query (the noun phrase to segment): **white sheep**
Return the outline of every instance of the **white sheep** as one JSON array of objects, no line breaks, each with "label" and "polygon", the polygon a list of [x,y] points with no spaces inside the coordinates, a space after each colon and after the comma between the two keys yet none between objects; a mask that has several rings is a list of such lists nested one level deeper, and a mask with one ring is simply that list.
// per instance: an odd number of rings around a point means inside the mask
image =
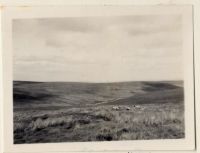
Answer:
[{"label": "white sheep", "polygon": [[119,110],[119,107],[117,106],[113,106],[112,109],[117,110]]}]

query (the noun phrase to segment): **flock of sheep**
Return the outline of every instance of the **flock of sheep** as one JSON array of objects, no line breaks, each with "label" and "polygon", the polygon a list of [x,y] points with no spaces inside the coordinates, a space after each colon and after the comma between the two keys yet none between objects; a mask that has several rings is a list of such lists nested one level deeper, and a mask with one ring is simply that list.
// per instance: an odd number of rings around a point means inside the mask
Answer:
[{"label": "flock of sheep", "polygon": [[[131,107],[127,106],[113,106],[112,109],[115,110],[131,110]],[[138,105],[133,105],[133,109],[140,109],[142,108]]]}]

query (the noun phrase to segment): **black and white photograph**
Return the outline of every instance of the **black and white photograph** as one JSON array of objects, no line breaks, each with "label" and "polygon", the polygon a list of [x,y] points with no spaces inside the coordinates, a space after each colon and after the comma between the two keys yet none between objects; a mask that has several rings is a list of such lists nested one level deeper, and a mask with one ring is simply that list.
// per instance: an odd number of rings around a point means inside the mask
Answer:
[{"label": "black and white photograph", "polygon": [[181,139],[185,138],[184,118],[184,89],[183,66],[182,35],[182,19],[180,15],[150,15],[145,15],[116,16],[78,17],[53,18],[27,19],[15,19],[12,26],[13,34],[13,79],[14,143],[19,144],[34,143],[67,142],[108,141],[163,139]]},{"label": "black and white photograph", "polygon": [[3,72],[1,81],[3,92],[0,92],[0,102],[2,107],[0,121],[3,117],[2,131],[3,152],[18,153],[25,152],[29,153],[84,152],[121,152],[125,153],[140,152],[162,153],[167,152],[195,152],[198,135],[198,111],[196,107],[198,99],[198,80],[197,73],[198,65],[194,65],[198,60],[198,51],[197,34],[193,32],[198,29],[195,23],[196,6],[179,4],[175,5],[162,5],[150,3],[143,5],[135,5],[106,5],[55,5],[51,4],[38,5],[8,6],[2,8],[1,24],[2,38],[2,64]]}]

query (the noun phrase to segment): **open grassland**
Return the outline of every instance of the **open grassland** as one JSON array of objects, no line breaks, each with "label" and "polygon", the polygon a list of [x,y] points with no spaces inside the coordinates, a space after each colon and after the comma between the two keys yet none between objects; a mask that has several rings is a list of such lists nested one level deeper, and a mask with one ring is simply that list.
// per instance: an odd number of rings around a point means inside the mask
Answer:
[{"label": "open grassland", "polygon": [[126,140],[157,139],[171,139],[184,138],[184,114],[183,91],[182,82],[134,82],[112,83],[101,83],[97,84],[89,83],[61,83],[55,82],[51,83],[37,82],[14,82],[14,144],[28,143],[61,142],[105,141]]}]

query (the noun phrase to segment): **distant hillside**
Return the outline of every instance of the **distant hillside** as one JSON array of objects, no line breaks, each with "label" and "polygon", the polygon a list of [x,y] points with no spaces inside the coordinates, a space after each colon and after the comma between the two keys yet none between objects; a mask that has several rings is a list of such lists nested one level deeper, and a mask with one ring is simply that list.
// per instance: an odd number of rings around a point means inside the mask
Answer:
[{"label": "distant hillside", "polygon": [[141,82],[133,82],[99,83],[90,83],[68,82],[37,82],[17,81],[13,81],[13,89],[14,107],[27,107],[32,106],[32,108],[41,107],[52,106],[79,107],[97,105],[102,104],[111,105],[136,104],[159,103],[169,103],[167,102],[175,103],[183,101],[183,81],[169,81],[149,82],[145,81]]}]

